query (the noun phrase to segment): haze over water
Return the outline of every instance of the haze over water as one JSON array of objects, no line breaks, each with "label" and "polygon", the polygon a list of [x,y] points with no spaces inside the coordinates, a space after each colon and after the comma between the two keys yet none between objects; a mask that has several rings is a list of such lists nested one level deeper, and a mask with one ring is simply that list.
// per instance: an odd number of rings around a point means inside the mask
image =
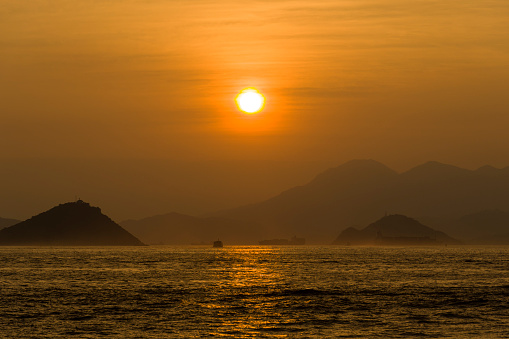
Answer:
[{"label": "haze over water", "polygon": [[[109,222],[135,221],[164,216],[147,243],[168,244],[206,243],[219,237],[227,244],[222,250],[205,247],[0,247],[0,338],[25,338],[298,337],[505,337],[508,328],[509,250],[503,247],[366,248],[346,247],[228,247],[284,237],[306,237],[306,243],[331,243],[345,227],[367,225],[388,212],[422,218],[471,238],[464,240],[509,242],[509,195],[509,95],[509,0],[323,0],[239,1],[177,0],[41,1],[2,0],[0,7],[0,225],[25,220],[59,204],[82,199],[101,208]],[[69,225],[66,211],[61,218],[5,231],[23,245],[29,236],[39,235],[50,245],[101,241],[95,228],[78,217]],[[235,105],[235,98],[248,87],[263,95],[263,109],[250,115]],[[339,165],[353,159],[375,159],[388,166],[348,167],[350,175],[332,175]],[[64,242],[53,242],[61,235],[72,235]],[[235,222],[216,219],[232,216]]]},{"label": "haze over water", "polygon": [[[188,214],[199,214],[262,201],[287,189],[310,181],[317,173],[353,159],[375,159],[401,172],[430,160],[472,169],[491,164],[499,169],[508,166],[509,125],[507,86],[509,79],[509,3],[504,0],[479,1],[475,0],[349,0],[219,1],[190,0],[100,1],[55,0],[34,2],[3,0],[0,9],[0,176],[8,178],[0,190],[0,217],[22,220],[76,196],[103,208],[116,222],[175,211]],[[234,99],[241,89],[255,87],[267,97],[264,110],[250,117],[238,111]]]},{"label": "haze over water", "polygon": [[509,314],[506,303],[509,293],[509,249],[505,247],[424,247],[407,248],[375,247],[228,247],[222,248],[155,246],[139,248],[0,247],[0,331],[3,338],[67,338],[71,336],[93,338],[231,337],[238,338],[289,337],[302,338],[346,337],[350,338],[381,337],[388,338],[507,337]]}]

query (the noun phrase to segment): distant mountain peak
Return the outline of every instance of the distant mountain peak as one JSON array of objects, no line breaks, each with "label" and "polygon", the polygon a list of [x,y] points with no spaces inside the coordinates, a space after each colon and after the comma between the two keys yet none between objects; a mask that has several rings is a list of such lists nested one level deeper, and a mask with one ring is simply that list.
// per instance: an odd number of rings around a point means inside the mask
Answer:
[{"label": "distant mountain peak", "polygon": [[447,164],[446,164],[436,161],[428,161],[418,166],[414,167],[414,169],[418,168],[425,169],[443,169],[456,170],[469,171],[467,170],[453,165]]},{"label": "distant mountain peak", "polygon": [[467,175],[472,173],[472,171],[465,169],[452,165],[442,163],[435,161],[429,161],[425,163],[417,166],[401,174],[404,177],[441,177],[462,176]]},{"label": "distant mountain peak", "polygon": [[385,165],[375,160],[371,159],[353,159],[349,161],[348,161],[342,165],[339,166],[379,166],[386,167]]},{"label": "distant mountain peak", "polygon": [[502,171],[490,165],[486,165],[479,168],[475,171],[477,173],[489,175],[496,174],[501,172]]},{"label": "distant mountain peak", "polygon": [[480,167],[476,170],[499,170],[495,167],[490,165],[485,165]]}]

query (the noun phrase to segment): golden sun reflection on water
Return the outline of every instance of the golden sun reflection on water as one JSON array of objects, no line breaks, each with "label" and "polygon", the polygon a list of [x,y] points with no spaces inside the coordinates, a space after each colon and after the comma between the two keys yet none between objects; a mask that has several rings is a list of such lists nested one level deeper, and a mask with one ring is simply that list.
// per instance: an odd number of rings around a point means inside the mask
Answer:
[{"label": "golden sun reflection on water", "polygon": [[479,248],[458,247],[370,248],[307,245],[303,246],[270,247],[258,246],[247,247],[227,246],[221,249],[199,246],[152,246],[140,248],[58,248],[26,247],[0,248],[0,264],[2,292],[0,296],[0,326],[4,338],[19,338],[21,333],[34,338],[102,337],[173,338],[231,337],[238,338],[267,338],[280,337],[333,338],[345,336],[362,338],[385,337],[407,338],[416,336],[429,338],[454,337],[506,337],[507,310],[509,250],[505,247]]},{"label": "golden sun reflection on water", "polygon": [[[222,262],[223,266],[214,268],[218,281],[222,279],[222,286],[218,287],[222,291],[231,291],[231,293],[225,293],[222,298],[212,300],[203,306],[210,309],[215,309],[222,314],[230,315],[220,318],[222,331],[213,335],[223,335],[227,333],[234,335],[263,328],[267,329],[273,327],[274,323],[272,319],[280,317],[281,297],[267,298],[280,292],[281,286],[287,277],[282,276],[280,271],[271,270],[271,262],[276,263],[280,260],[281,249],[275,248],[247,247],[239,247],[235,248],[228,248],[228,252],[219,249],[215,254],[216,259]],[[238,317],[239,312],[245,315],[244,320]],[[260,289],[265,291],[260,296]]]}]

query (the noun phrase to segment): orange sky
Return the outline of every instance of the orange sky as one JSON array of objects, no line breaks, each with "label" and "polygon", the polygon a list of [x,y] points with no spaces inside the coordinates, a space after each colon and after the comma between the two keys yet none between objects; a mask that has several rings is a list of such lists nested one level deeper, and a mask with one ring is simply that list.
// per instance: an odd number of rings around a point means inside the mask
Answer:
[{"label": "orange sky", "polygon": [[[509,94],[509,4],[506,0],[478,1],[468,0],[436,1],[432,0],[280,1],[217,1],[195,0],[30,1],[4,0],[0,9],[0,155],[5,164],[0,171],[4,181],[0,196],[0,217],[24,218],[79,195],[120,219],[181,210],[194,213],[263,199],[294,185],[303,184],[321,171],[354,158],[373,158],[401,171],[431,159],[469,168],[490,164],[499,167],[509,166]],[[245,87],[257,87],[267,98],[266,107],[259,115],[243,116],[235,107],[234,96]]]}]

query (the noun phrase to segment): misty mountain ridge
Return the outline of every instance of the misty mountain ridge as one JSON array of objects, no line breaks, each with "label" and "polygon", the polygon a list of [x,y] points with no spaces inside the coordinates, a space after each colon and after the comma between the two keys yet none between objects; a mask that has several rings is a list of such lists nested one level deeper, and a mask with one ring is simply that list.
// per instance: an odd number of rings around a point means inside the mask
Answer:
[{"label": "misty mountain ridge", "polygon": [[[503,210],[509,206],[509,167],[498,169],[491,166],[483,166],[476,170],[469,170],[433,161],[417,166],[400,174],[375,160],[353,160],[344,164],[327,170],[317,175],[307,184],[291,188],[265,201],[218,212],[202,217],[186,215],[175,212],[136,220],[125,220],[121,225],[144,242],[150,244],[186,245],[211,242],[219,238],[227,244],[256,244],[263,239],[282,239],[294,236],[305,238],[308,244],[330,244],[341,231],[349,229],[353,225],[368,225],[388,213],[394,213],[411,216],[468,243],[491,243],[493,239],[509,239],[509,218]],[[43,221],[42,216],[52,210],[0,231],[0,243],[23,241],[27,244],[94,244],[91,234],[101,231],[93,224],[116,224],[107,217],[99,217],[100,209],[77,203],[61,204],[54,208],[65,206],[69,211]],[[90,209],[80,217],[79,208]],[[65,215],[74,215],[75,221],[66,220]],[[80,242],[76,240],[77,233],[81,239],[89,239]]]},{"label": "misty mountain ridge", "polygon": [[412,216],[416,218],[436,218],[453,220],[473,212],[491,209],[503,209],[509,205],[509,167],[498,169],[484,166],[476,170],[470,170],[433,161],[428,162],[401,173],[397,172],[374,160],[353,160],[339,166],[329,169],[318,175],[307,184],[289,189],[274,197],[265,201],[218,212],[212,215],[236,220],[256,222],[269,231],[268,238],[283,238],[289,234],[297,234],[316,243],[331,243],[332,235],[352,225],[366,225],[389,212]]},{"label": "misty mountain ridge", "polygon": [[20,223],[0,230],[0,245],[31,246],[125,246],[139,246],[144,244],[101,212],[100,208],[91,206],[85,202],[80,201],[61,204]]}]

